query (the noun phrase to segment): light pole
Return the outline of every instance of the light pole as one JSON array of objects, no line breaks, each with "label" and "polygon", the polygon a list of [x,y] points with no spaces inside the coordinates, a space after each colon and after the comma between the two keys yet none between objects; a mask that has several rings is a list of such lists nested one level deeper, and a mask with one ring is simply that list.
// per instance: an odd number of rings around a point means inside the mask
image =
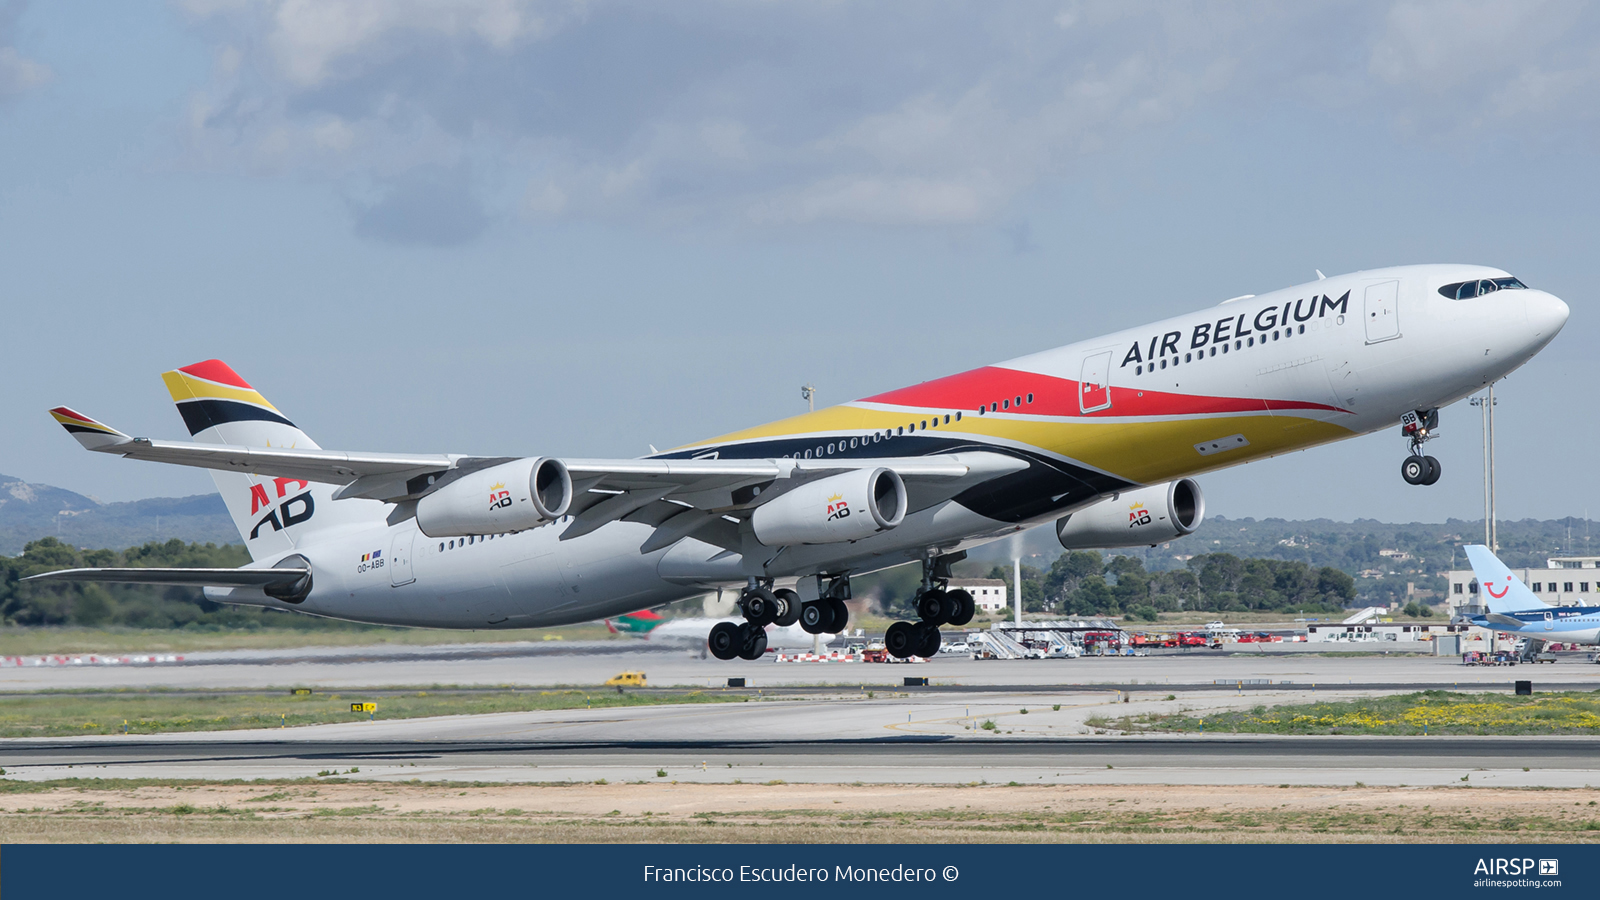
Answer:
[{"label": "light pole", "polygon": [[814,412],[815,406],[816,387],[812,383],[807,383],[801,387],[801,395],[808,403],[808,411]]},{"label": "light pole", "polygon": [[1470,405],[1481,408],[1483,424],[1483,448],[1484,462],[1483,485],[1484,490],[1485,544],[1493,551],[1498,551],[1496,520],[1497,516],[1494,455],[1495,443],[1494,409],[1497,404],[1491,383],[1484,397],[1471,398]]},{"label": "light pole", "polygon": [[1021,626],[1023,621],[1023,599],[1021,565],[1020,556],[1014,562],[1014,604],[1014,621],[1017,626]]}]

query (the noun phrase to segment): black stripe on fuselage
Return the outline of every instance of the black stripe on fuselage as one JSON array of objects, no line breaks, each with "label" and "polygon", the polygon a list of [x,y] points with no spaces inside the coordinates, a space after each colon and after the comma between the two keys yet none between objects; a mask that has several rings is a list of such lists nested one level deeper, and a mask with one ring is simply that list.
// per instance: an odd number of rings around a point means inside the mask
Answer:
[{"label": "black stripe on fuselage", "polygon": [[[903,458],[981,451],[1001,454],[1026,461],[1029,467],[970,488],[952,498],[963,506],[983,516],[1002,522],[1017,522],[1046,516],[1104,494],[1125,490],[1135,485],[1122,479],[1036,453],[1012,447],[992,445],[970,439],[925,433],[892,437],[874,442],[856,435],[857,447],[848,446],[852,437],[824,439],[801,436],[766,439],[727,445],[700,446],[695,449],[659,454],[652,459],[686,459],[712,456],[722,459],[762,459],[803,456],[808,449],[816,460],[865,461],[884,458]],[[826,452],[830,444],[835,448],[833,453]]]},{"label": "black stripe on fuselage", "polygon": [[227,423],[243,421],[267,421],[295,427],[288,419],[274,412],[249,404],[234,401],[210,399],[183,400],[177,404],[186,426],[192,436],[208,428]]}]

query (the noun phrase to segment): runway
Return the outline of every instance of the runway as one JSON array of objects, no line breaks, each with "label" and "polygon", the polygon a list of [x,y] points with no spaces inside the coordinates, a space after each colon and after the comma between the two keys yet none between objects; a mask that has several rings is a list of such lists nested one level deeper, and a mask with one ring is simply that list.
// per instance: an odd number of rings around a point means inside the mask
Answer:
[{"label": "runway", "polygon": [[[858,694],[770,699],[753,702],[516,713],[351,723],[288,729],[77,739],[17,739],[0,743],[0,763],[9,779],[136,778],[230,779],[342,777],[382,781],[531,782],[836,783],[1011,784],[1368,785],[1542,787],[1600,786],[1600,739],[1573,737],[1540,738],[1192,736],[1098,736],[1085,723],[1090,716],[1176,709],[1227,709],[1281,698],[1214,691],[1168,701],[1162,693],[1135,695],[1122,702],[1119,692],[1079,690],[1043,697],[1036,693],[916,694],[868,699]],[[993,733],[978,726],[993,721]]]}]

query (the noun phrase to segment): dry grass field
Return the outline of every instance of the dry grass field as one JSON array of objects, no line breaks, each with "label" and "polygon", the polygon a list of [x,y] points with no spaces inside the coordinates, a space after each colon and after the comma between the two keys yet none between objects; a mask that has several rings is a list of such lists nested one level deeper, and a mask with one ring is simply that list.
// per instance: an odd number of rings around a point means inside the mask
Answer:
[{"label": "dry grass field", "polygon": [[28,784],[7,782],[0,798],[0,842],[654,842],[1002,843],[1067,842],[1398,842],[1588,842],[1600,840],[1600,791],[1456,788],[980,786],[738,784],[734,785],[644,784],[488,785],[319,781],[245,783],[80,781]]}]

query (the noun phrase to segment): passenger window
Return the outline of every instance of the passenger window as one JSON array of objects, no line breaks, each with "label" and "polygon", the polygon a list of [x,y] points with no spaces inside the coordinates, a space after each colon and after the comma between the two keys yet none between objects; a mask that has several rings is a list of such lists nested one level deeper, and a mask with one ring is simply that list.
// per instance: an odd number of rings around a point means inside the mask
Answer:
[{"label": "passenger window", "polygon": [[1002,402],[1002,409],[1009,409],[1010,405],[1010,400],[1006,400]]},{"label": "passenger window", "polygon": [[1030,392],[1027,396],[1027,403],[1031,405],[1034,401],[1034,395]]},{"label": "passenger window", "polygon": [[452,539],[449,543],[449,549],[455,549],[455,540]]},{"label": "passenger window", "polygon": [[928,424],[927,420],[923,420],[920,427],[924,430],[928,428]]},{"label": "passenger window", "polygon": [[957,422],[961,421],[962,416],[962,412],[958,411],[955,415],[955,418]]},{"label": "passenger window", "polygon": [[1255,340],[1253,336],[1248,338],[1246,342],[1247,346],[1254,347]]},{"label": "passenger window", "polygon": [[1142,371],[1143,369],[1142,365],[1136,365],[1136,375],[1142,375]]},{"label": "passenger window", "polygon": [[1184,359],[1186,363],[1192,361],[1192,353],[1186,353]]},{"label": "passenger window", "polygon": [[1014,400],[1014,405],[1018,406],[1022,405],[1022,400],[1021,396],[1017,396]]},{"label": "passenger window", "polygon": [[1165,369],[1167,366],[1167,360],[1163,359],[1160,362],[1160,368]]},{"label": "passenger window", "polygon": [[943,418],[943,422],[948,425],[950,421],[950,417],[947,413]]},{"label": "passenger window", "polygon": [[442,541],[439,545],[439,551],[443,553],[445,549],[445,545]]}]

